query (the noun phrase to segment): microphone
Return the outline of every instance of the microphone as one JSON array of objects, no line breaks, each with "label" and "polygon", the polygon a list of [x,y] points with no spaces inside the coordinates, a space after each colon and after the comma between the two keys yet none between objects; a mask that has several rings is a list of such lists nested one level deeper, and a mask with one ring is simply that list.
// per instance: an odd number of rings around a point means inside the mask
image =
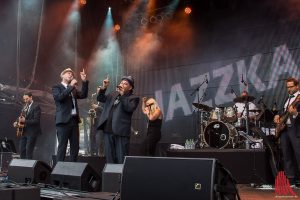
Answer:
[{"label": "microphone", "polygon": [[208,83],[208,79],[206,74],[205,76],[205,81],[207,85]]},{"label": "microphone", "polygon": [[243,74],[242,73],[241,82],[242,84],[243,82],[244,86],[247,86],[247,84],[244,80],[243,78]]},{"label": "microphone", "polygon": [[150,104],[145,107],[149,107],[155,104],[153,103]]},{"label": "microphone", "polygon": [[262,95],[257,103],[259,104],[263,102],[264,95]]}]

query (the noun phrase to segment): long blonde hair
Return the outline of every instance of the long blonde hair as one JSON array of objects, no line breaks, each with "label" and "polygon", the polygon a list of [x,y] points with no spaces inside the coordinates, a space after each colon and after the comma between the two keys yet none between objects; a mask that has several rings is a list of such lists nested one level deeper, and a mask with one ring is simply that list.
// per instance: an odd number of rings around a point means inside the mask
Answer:
[{"label": "long blonde hair", "polygon": [[154,110],[158,108],[159,109],[160,109],[156,101],[154,100],[156,99],[150,98],[146,101],[146,105],[148,105],[153,104],[150,106],[151,110],[150,108],[150,113],[152,113],[156,111]]}]

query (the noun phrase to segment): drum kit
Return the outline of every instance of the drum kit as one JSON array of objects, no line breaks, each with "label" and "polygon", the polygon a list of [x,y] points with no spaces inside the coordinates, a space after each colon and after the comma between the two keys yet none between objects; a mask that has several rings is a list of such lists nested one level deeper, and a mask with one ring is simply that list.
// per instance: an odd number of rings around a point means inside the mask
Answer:
[{"label": "drum kit", "polygon": [[[198,142],[199,143],[198,148],[216,148],[220,149],[229,148],[249,148],[249,144],[253,144],[252,148],[262,148],[263,146],[262,139],[254,136],[250,133],[249,124],[253,123],[256,127],[257,121],[262,120],[262,116],[265,110],[266,109],[259,110],[257,109],[253,110],[249,110],[249,102],[255,101],[255,97],[251,96],[242,96],[234,98],[234,103],[244,103],[246,112],[244,116],[239,116],[237,112],[237,108],[235,106],[223,107],[215,107],[215,108],[199,103],[193,103],[193,106],[199,110],[200,116],[200,132]],[[255,113],[256,115],[255,121],[250,121],[249,113]]]}]

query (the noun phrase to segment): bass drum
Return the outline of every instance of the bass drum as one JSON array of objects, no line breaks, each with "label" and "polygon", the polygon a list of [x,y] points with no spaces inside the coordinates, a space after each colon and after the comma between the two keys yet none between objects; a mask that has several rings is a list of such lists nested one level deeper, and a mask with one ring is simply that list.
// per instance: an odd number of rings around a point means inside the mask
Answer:
[{"label": "bass drum", "polygon": [[222,149],[226,147],[230,142],[233,142],[234,137],[237,136],[237,132],[235,128],[235,127],[230,124],[226,124],[220,121],[215,121],[210,123],[206,126],[206,127],[204,131],[204,138],[206,143],[209,147]]}]

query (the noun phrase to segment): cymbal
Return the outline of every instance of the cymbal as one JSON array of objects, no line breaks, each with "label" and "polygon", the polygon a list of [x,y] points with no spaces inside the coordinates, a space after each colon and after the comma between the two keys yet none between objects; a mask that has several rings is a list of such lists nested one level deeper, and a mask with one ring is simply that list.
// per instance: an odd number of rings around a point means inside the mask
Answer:
[{"label": "cymbal", "polygon": [[210,110],[211,112],[212,108],[204,104],[196,103],[192,103],[192,105],[199,109],[201,109],[209,112]]},{"label": "cymbal", "polygon": [[252,109],[254,110],[249,110],[249,112],[261,112],[261,110],[257,109]]},{"label": "cymbal", "polygon": [[246,102],[250,102],[256,99],[254,98],[256,97],[250,96],[238,96],[240,97],[236,97],[234,100],[234,102],[245,103]]}]

